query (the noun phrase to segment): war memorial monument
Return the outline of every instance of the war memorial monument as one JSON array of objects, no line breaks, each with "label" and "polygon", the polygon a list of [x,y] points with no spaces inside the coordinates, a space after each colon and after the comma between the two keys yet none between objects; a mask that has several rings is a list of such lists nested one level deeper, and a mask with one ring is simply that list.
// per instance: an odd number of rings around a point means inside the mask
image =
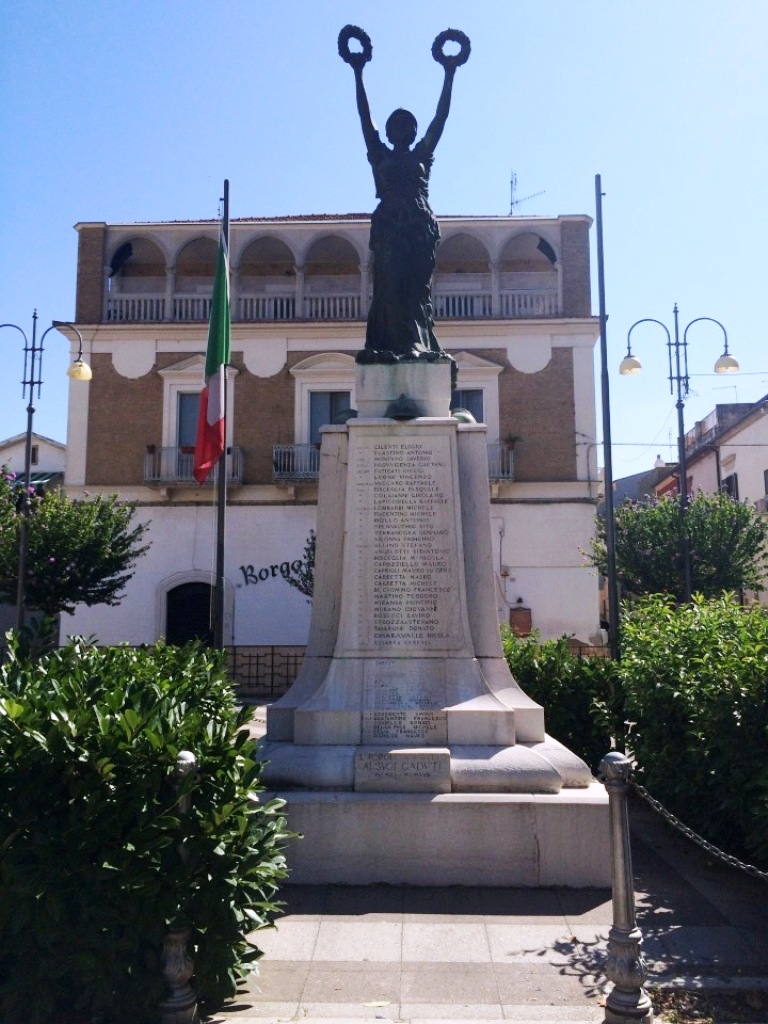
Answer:
[{"label": "war memorial monument", "polygon": [[349,25],[339,35],[339,55],[354,71],[357,105],[379,203],[370,220],[374,275],[365,346],[356,356],[357,417],[322,430],[314,596],[310,633],[302,670],[288,693],[267,710],[264,783],[287,801],[288,825],[303,836],[288,847],[292,882],[590,886],[609,884],[609,859],[599,854],[608,838],[607,796],[580,758],[545,733],[545,712],[518,687],[503,656],[495,604],[485,426],[449,412],[456,365],[434,334],[431,283],[440,231],[427,199],[433,154],[447,121],[455,72],[469,58],[470,42],[460,31],[447,30],[436,37],[431,53],[445,73],[435,116],[419,142],[416,119],[408,110],[396,110],[385,123],[388,144],[381,139],[371,117],[362,73],[373,51],[367,34]]}]

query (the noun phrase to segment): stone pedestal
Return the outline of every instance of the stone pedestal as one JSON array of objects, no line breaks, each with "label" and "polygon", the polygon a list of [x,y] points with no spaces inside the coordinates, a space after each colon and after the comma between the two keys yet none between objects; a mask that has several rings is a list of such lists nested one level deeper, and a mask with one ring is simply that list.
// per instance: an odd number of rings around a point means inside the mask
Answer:
[{"label": "stone pedestal", "polygon": [[[540,833],[522,796],[547,796],[547,821],[571,821],[593,779],[585,763],[544,733],[544,710],[524,694],[512,677],[501,649],[495,601],[485,427],[434,414],[449,402],[450,365],[358,366],[358,406],[369,414],[322,431],[313,614],[304,665],[290,693],[268,709],[264,782],[288,799],[289,825],[306,836],[293,855],[302,862],[301,881],[317,881],[310,863],[338,830],[338,846],[323,869],[337,881],[356,881],[358,872],[343,850],[378,845],[369,881],[408,881],[394,866],[399,848],[414,863],[421,861],[418,836],[397,836],[383,823],[409,809],[409,829],[418,829],[419,815],[452,832],[450,857],[447,837],[434,848],[417,875],[445,885],[467,860],[457,849],[482,835],[496,848],[476,852],[491,879],[526,878],[517,884],[568,884],[567,869],[554,881],[532,864],[511,868],[497,828],[528,829],[530,857],[541,858]],[[381,414],[390,401],[404,397],[426,414],[398,422]],[[602,789],[588,801],[591,828],[606,811]],[[572,884],[602,884],[608,873],[593,866],[588,883],[575,868]],[[593,860],[586,847],[569,859],[579,863]],[[491,794],[519,794],[522,801],[490,799]],[[562,795],[579,791],[576,802]],[[556,861],[564,851],[548,852]]]}]

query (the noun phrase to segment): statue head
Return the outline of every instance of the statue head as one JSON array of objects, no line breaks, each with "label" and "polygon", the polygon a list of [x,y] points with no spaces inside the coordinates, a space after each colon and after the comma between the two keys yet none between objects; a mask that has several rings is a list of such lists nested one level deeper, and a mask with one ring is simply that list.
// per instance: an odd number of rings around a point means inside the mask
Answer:
[{"label": "statue head", "polygon": [[393,146],[399,146],[410,147],[416,139],[417,129],[417,122],[415,116],[408,110],[398,108],[388,118],[385,126],[386,136]]}]

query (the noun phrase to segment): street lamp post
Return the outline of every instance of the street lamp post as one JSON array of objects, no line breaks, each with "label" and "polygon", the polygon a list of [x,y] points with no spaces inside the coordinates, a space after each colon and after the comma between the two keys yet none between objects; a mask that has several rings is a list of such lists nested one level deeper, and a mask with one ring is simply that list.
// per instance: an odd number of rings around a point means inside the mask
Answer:
[{"label": "street lamp post", "polygon": [[676,403],[678,427],[678,474],[679,478],[681,545],[683,556],[684,580],[684,600],[689,603],[692,592],[692,566],[690,542],[685,525],[685,517],[689,501],[687,477],[687,464],[684,419],[684,404],[689,392],[688,349],[687,334],[692,325],[701,321],[713,322],[722,330],[724,338],[724,352],[715,362],[714,371],[720,374],[739,372],[739,363],[729,352],[727,332],[723,324],[711,317],[698,317],[687,324],[680,339],[678,306],[676,302],[673,309],[674,323],[674,339],[664,323],[651,317],[636,321],[629,329],[627,336],[627,353],[620,365],[619,372],[623,375],[632,375],[641,371],[642,365],[631,351],[631,333],[639,324],[650,322],[660,325],[667,335],[670,393],[677,396]]},{"label": "street lamp post", "polygon": [[22,328],[14,324],[0,324],[0,329],[8,327],[20,332],[24,340],[24,371],[22,385],[24,398],[28,398],[23,487],[21,493],[21,517],[19,533],[19,551],[16,608],[16,631],[20,634],[24,626],[28,544],[29,503],[31,475],[34,406],[35,388],[39,399],[42,382],[41,373],[45,338],[50,331],[65,326],[70,328],[77,334],[79,341],[78,355],[67,371],[69,377],[78,380],[90,380],[92,375],[90,367],[82,359],[83,339],[79,331],[73,324],[54,321],[43,333],[38,342],[37,337],[37,325],[38,315],[35,309],[32,316],[31,342]]}]

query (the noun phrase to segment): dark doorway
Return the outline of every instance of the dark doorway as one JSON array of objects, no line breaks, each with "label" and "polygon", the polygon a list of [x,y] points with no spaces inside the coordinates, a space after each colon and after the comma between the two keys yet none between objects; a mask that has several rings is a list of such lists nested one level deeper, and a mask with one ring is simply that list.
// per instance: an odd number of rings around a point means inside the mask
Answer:
[{"label": "dark doorway", "polygon": [[213,639],[211,619],[212,586],[203,582],[189,582],[176,587],[167,592],[166,617],[166,639],[169,644],[179,645],[198,639],[208,646],[212,645]]}]

